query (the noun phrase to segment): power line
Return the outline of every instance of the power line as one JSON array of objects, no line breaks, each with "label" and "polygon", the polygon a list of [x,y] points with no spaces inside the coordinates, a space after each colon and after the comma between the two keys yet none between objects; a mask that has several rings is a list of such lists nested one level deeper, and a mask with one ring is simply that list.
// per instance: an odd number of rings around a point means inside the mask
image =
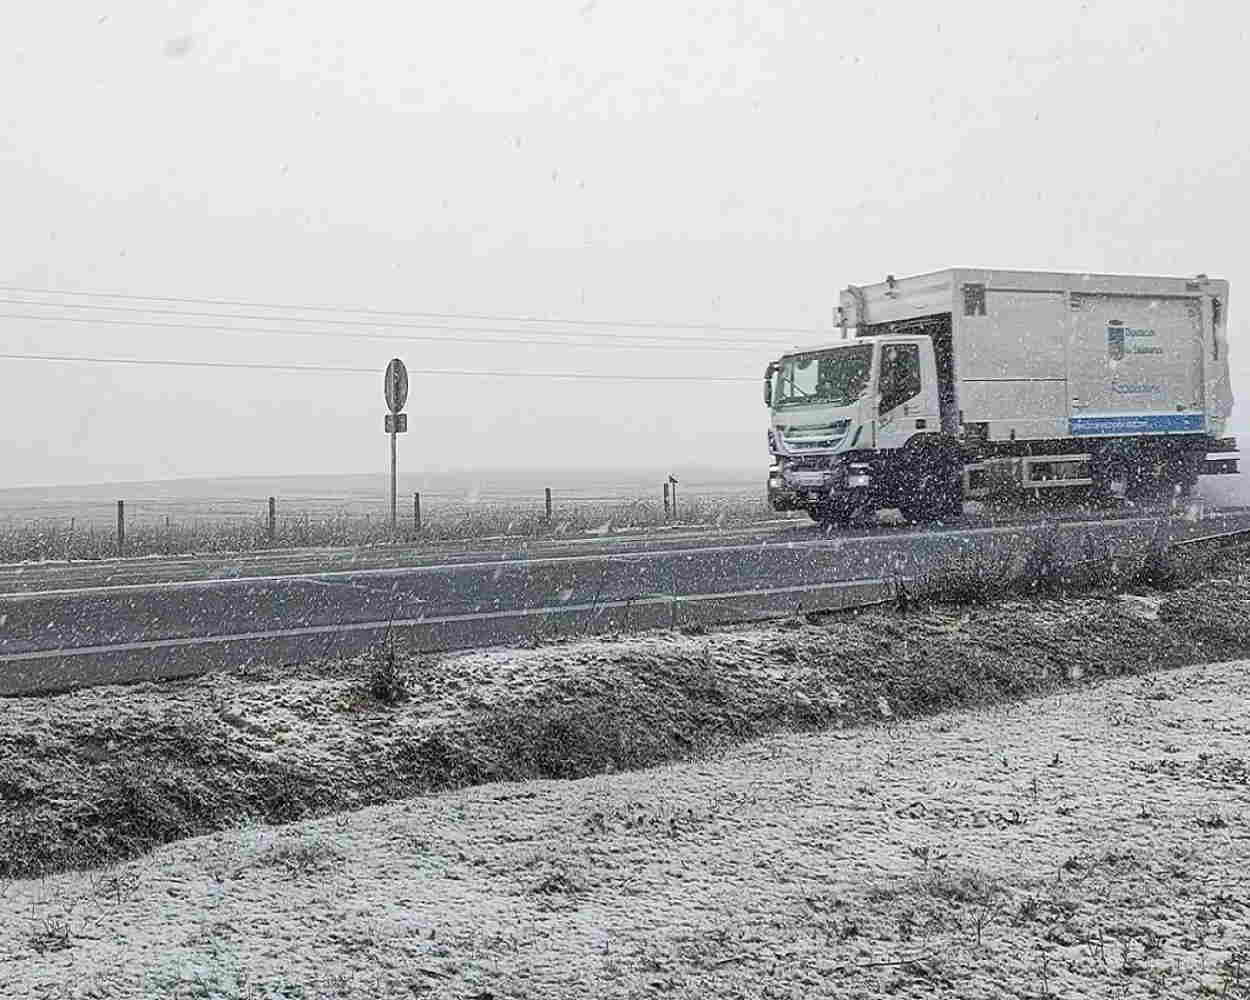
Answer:
[{"label": "power line", "polygon": [[[467,343],[508,346],[565,347],[605,350],[652,350],[690,352],[746,352],[757,353],[773,347],[698,344],[687,347],[677,343],[604,343],[568,340],[537,340],[513,338],[488,338],[457,335],[453,338],[424,335],[399,335],[321,330],[286,330],[277,328],[244,326],[235,327],[133,319],[112,319],[90,316],[53,316],[34,314],[0,312],[0,319],[29,320],[44,322],[194,330],[232,334],[255,334],[285,336],[305,336],[377,341],[426,342],[453,345]],[[0,298],[0,303],[9,302],[40,306],[44,304]],[[68,306],[75,309],[108,308],[91,306]],[[435,325],[424,329],[444,329]],[[218,314],[223,319],[235,318]],[[176,311],[169,311],[174,315],[181,315]]]},{"label": "power line", "polygon": [[76,290],[62,290],[13,286],[0,286],[0,292],[22,294],[56,295],[119,299],[123,300],[247,308],[280,309],[310,312],[445,319],[468,321],[548,324],[560,324],[569,326],[612,327],[638,329],[680,329],[751,333],[821,335],[830,333],[829,329],[787,327],[739,326],[708,322],[701,323],[633,320],[549,318],[521,315],[420,311],[386,310],[358,307],[307,305],[179,296],[163,296]]},{"label": "power line", "polygon": [[[348,374],[378,376],[378,369],[320,365],[288,365],[254,362],[197,361],[170,359],[0,353],[0,360],[16,360],[144,366],[260,370],[269,371]],[[699,383],[744,383],[758,380],[739,376],[627,375],[574,372],[540,372],[505,370],[488,371],[459,369],[433,369],[414,367],[409,369],[411,376],[425,375],[500,378],[528,378],[573,381]]]},{"label": "power line", "polygon": [[[566,331],[553,331],[490,327],[460,327],[443,324],[381,323],[374,321],[323,319],[293,316],[211,312],[91,303],[83,304],[42,302],[25,299],[0,298],[0,303],[58,309],[123,311],[143,314],[233,320],[248,320],[305,323],[330,323],[342,326],[364,327],[374,329],[382,325],[393,328],[444,331],[450,333],[514,333],[529,337],[563,338],[568,336],[581,337],[599,336],[644,341],[658,341],[664,344],[707,344],[730,350],[750,350],[759,347],[778,346],[771,342],[759,342],[739,346],[725,343],[723,338],[709,337],[666,337],[656,334],[615,334],[607,332],[574,330]],[[594,346],[594,341],[587,341],[583,346]]]}]

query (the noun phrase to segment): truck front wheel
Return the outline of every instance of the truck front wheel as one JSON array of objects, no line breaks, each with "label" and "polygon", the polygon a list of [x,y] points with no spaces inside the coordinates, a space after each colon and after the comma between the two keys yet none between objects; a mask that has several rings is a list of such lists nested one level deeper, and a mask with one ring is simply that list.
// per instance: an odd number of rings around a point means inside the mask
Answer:
[{"label": "truck front wheel", "polygon": [[807,511],[812,520],[825,527],[847,527],[852,521],[856,512],[854,507],[844,502],[832,501],[814,505],[808,508]]},{"label": "truck front wheel", "polygon": [[909,457],[903,496],[899,500],[898,508],[907,521],[918,522],[962,515],[963,510],[963,468],[960,456],[952,450],[929,446],[918,450]]}]

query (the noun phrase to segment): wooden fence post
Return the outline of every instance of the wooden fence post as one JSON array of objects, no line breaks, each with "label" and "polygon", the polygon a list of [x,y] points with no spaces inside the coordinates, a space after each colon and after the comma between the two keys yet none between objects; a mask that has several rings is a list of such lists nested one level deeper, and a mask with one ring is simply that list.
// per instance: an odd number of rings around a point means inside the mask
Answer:
[{"label": "wooden fence post", "polygon": [[552,519],[552,495],[550,487],[546,487],[545,490],[545,499],[546,519],[549,523]]},{"label": "wooden fence post", "polygon": [[268,499],[268,524],[267,529],[269,542],[272,543],[276,540],[276,498],[271,495]]},{"label": "wooden fence post", "polygon": [[418,534],[421,530],[421,511],[420,492],[414,492],[414,531]]},{"label": "wooden fence post", "polygon": [[124,500],[117,500],[117,549],[119,557],[124,555],[125,537]]}]

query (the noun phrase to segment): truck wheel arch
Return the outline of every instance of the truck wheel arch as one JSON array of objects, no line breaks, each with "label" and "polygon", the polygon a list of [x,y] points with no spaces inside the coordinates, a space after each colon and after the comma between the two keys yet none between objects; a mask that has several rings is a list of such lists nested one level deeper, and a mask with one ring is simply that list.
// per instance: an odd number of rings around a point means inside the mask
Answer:
[{"label": "truck wheel arch", "polygon": [[947,457],[958,460],[961,464],[964,460],[964,450],[962,442],[957,438],[947,433],[935,431],[921,431],[906,440],[902,450],[907,453],[913,455],[920,449],[933,449],[943,453]]}]

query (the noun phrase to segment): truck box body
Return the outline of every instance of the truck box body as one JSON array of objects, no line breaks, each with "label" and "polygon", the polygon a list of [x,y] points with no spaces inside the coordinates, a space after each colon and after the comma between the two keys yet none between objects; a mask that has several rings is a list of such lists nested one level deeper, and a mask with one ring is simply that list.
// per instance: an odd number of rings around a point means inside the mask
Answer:
[{"label": "truck box body", "polygon": [[841,296],[840,320],[860,336],[922,332],[932,336],[938,356],[942,431],[988,442],[1185,434],[1222,435],[1232,407],[1226,328],[1229,284],[1221,280],[957,268],[845,290]]}]

